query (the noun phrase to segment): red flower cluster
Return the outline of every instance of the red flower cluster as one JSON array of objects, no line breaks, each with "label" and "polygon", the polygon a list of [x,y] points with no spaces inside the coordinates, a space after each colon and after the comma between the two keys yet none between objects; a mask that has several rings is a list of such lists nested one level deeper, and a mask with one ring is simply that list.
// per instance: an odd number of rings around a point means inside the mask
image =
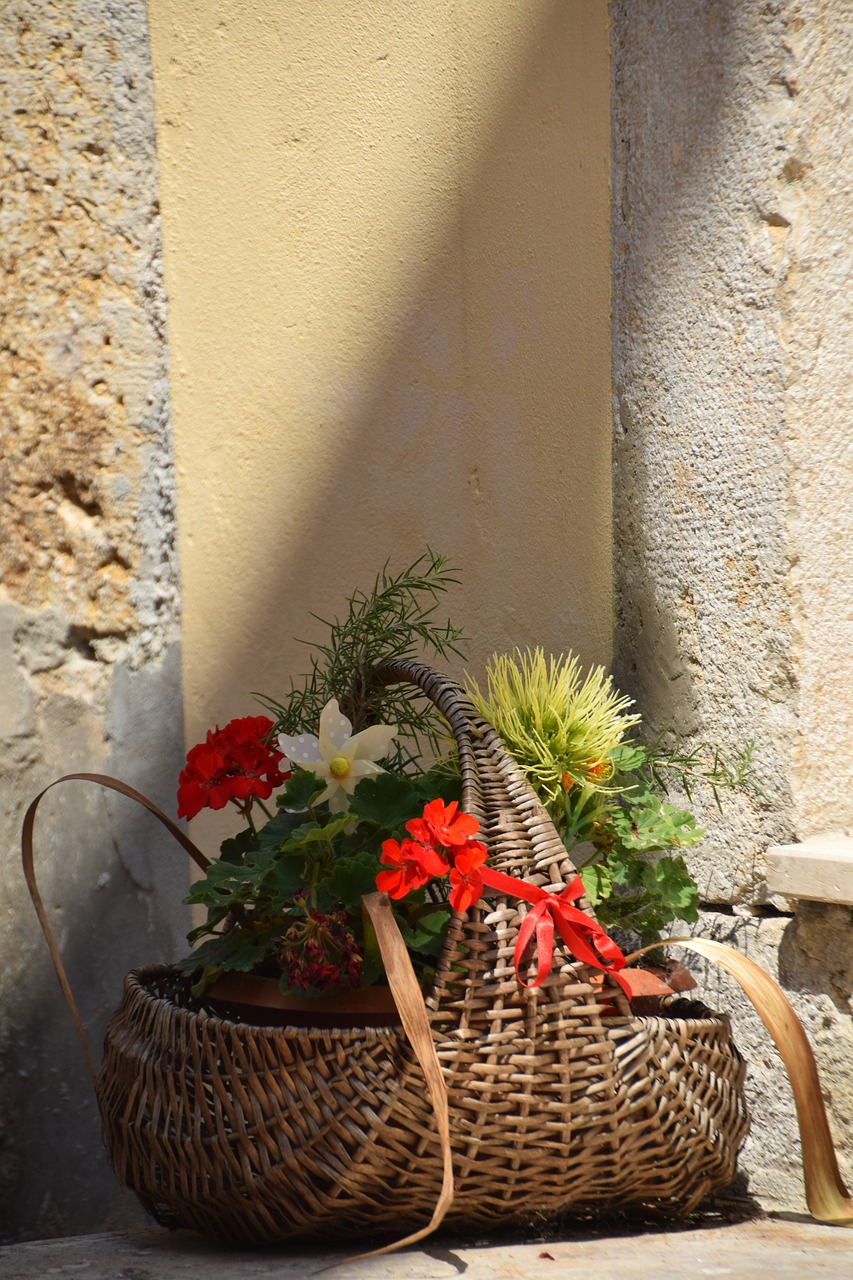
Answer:
[{"label": "red flower cluster", "polygon": [[277,943],[279,962],[289,985],[304,990],[311,988],[318,990],[341,986],[357,988],[361,981],[363,958],[355,938],[347,925],[345,912],[341,911],[323,914],[312,908],[308,910],[306,919],[293,925]]},{"label": "red flower cluster", "polygon": [[380,872],[376,878],[377,889],[397,900],[424,886],[431,880],[449,875],[451,886],[449,901],[454,910],[465,913],[480,898],[484,883],[480,868],[485,862],[487,854],[485,845],[470,838],[478,831],[479,823],[472,816],[457,812],[458,804],[454,801],[447,805],[438,798],[426,804],[422,817],[408,822],[406,828],[412,838],[406,838],[401,843],[392,839],[383,842],[380,861],[392,870]]},{"label": "red flower cluster", "polygon": [[243,812],[252,798],[267,799],[290,775],[278,768],[284,754],[262,740],[273,730],[273,722],[265,716],[236,718],[222,729],[208,731],[205,742],[194,746],[188,753],[186,766],[179,775],[178,799],[178,818],[193,819],[205,806],[218,811],[232,800]]},{"label": "red flower cluster", "polygon": [[[625,957],[595,920],[573,904],[585,891],[577,874],[559,894],[485,866],[487,851],[483,844],[471,838],[478,830],[478,821],[469,815],[457,813],[457,804],[436,800],[425,806],[423,816],[405,824],[411,836],[400,843],[390,839],[383,843],[380,861],[391,869],[377,873],[376,888],[397,900],[426,885],[432,878],[449,876],[451,888],[447,899],[455,910],[463,914],[481,898],[485,886],[527,902],[530,906],[519,927],[513,959],[519,983],[532,988],[541,986],[551,969],[556,931],[570,953],[585,964],[609,974],[630,996],[630,984],[619,971],[625,964]],[[537,973],[530,983],[521,978],[520,966],[530,940],[536,941]]]}]

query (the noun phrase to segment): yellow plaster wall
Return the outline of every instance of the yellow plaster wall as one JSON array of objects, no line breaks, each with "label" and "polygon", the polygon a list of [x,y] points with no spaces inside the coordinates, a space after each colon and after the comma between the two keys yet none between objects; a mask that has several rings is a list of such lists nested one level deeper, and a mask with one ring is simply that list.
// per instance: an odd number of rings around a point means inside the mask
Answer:
[{"label": "yellow plaster wall", "polygon": [[541,0],[537,3],[429,0],[401,5],[333,0],[149,0],[158,119],[181,546],[187,735],[194,742],[207,726],[255,711],[251,691],[280,692],[306,659],[291,637],[318,635],[308,611],[329,616],[353,584],[365,585],[388,555],[399,566],[429,543],[463,569],[465,589],[452,600],[452,614],[467,625],[474,668],[493,648],[532,643],[577,649],[586,660],[609,661],[611,631],[608,31],[605,0]]}]

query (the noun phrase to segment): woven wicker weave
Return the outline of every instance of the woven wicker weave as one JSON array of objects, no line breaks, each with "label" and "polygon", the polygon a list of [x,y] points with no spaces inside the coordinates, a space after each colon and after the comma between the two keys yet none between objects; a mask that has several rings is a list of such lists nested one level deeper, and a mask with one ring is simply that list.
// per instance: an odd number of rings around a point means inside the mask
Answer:
[{"label": "woven wicker weave", "polygon": [[[525,904],[500,898],[454,919],[427,1007],[450,1104],[455,1196],[445,1222],[455,1228],[482,1228],[578,1211],[637,1208],[683,1213],[731,1180],[747,1124],[742,1095],[743,1064],[731,1041],[728,1019],[692,1002],[676,1001],[659,1017],[634,1017],[620,988],[558,951],[544,987],[527,991],[518,984],[511,956]],[[323,1030],[250,1026],[213,1015],[190,996],[187,984],[166,968],[139,970],[127,976],[123,1001],[110,1022],[98,1089],[105,1139],[116,1174],[163,1224],[188,1226],[232,1242],[272,1242],[299,1236],[354,1236],[414,1229],[428,1221],[441,1186],[441,1161],[433,1112],[420,1067],[401,1028]],[[575,874],[552,823],[496,736],[454,684],[418,663],[383,667],[383,680],[415,682],[445,715],[458,741],[463,781],[462,808],[478,817],[492,867],[535,883],[560,887]]]}]

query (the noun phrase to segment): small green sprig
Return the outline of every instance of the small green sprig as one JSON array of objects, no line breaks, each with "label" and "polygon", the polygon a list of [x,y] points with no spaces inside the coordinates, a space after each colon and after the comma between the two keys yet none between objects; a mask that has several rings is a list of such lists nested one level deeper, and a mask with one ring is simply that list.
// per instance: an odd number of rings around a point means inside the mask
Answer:
[{"label": "small green sprig", "polygon": [[372,673],[378,664],[414,658],[425,651],[443,659],[452,654],[463,658],[458,642],[463,638],[462,629],[435,617],[443,593],[459,581],[446,558],[429,550],[401,572],[391,574],[387,562],[368,591],[355,591],[347,600],[347,612],[342,619],[327,620],[313,615],[329,629],[327,643],[312,644],[311,669],[301,682],[292,684],[287,698],[281,702],[258,695],[276,722],[274,732],[297,733],[315,728],[324,706],[334,696],[357,733],[368,724],[393,723],[399,727],[388,765],[399,770],[420,762],[424,743],[438,756],[442,752],[443,724],[434,707],[411,685],[383,686]]},{"label": "small green sprig", "polygon": [[754,761],[756,746],[754,740],[749,740],[730,757],[717,748],[701,742],[688,752],[676,746],[664,746],[666,735],[662,734],[643,748],[645,757],[641,770],[647,778],[664,791],[674,782],[680,784],[691,803],[696,784],[703,784],[711,790],[717,809],[723,811],[719,791],[723,789],[742,789],[748,787],[754,791],[759,791],[754,776]]}]

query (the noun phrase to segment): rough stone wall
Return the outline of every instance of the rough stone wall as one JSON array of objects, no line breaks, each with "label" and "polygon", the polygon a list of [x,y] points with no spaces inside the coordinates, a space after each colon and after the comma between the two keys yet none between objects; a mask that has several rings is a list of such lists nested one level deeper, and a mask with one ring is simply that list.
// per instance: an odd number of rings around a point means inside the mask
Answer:
[{"label": "rough stone wall", "polygon": [[[690,862],[707,908],[697,932],[732,937],[781,980],[814,1038],[849,1177],[853,1146],[850,1080],[853,919],[848,908],[770,901],[765,882],[764,850],[823,832],[849,830],[853,815],[850,588],[851,450],[849,364],[851,317],[847,296],[853,218],[848,55],[853,6],[846,0],[746,4],[739,0],[613,0],[612,19],[614,353],[614,505],[617,603],[616,676],[651,724],[730,751],[754,737],[759,795],[729,798],[722,816],[700,789],[697,806],[708,835]],[[732,989],[714,976],[708,990],[736,1014],[736,1033],[752,1064],[753,1135],[742,1162],[752,1189],[782,1207],[802,1207],[796,1128],[780,1062]]]},{"label": "rough stone wall", "polygon": [[[171,810],[182,752],[177,570],[151,77],[145,0],[7,0],[0,11],[0,131],[2,139],[0,374],[0,731],[3,908],[0,929],[0,1239],[84,1232],[131,1211],[132,1200],[119,1194],[103,1156],[93,1093],[22,880],[18,844],[23,807],[43,785],[65,772],[84,770],[118,774]],[[37,864],[43,890],[97,1059],[106,1016],[119,998],[123,974],[135,963],[171,957],[181,948],[184,859],[146,817],[109,793],[75,782],[50,793],[37,824]]]}]

